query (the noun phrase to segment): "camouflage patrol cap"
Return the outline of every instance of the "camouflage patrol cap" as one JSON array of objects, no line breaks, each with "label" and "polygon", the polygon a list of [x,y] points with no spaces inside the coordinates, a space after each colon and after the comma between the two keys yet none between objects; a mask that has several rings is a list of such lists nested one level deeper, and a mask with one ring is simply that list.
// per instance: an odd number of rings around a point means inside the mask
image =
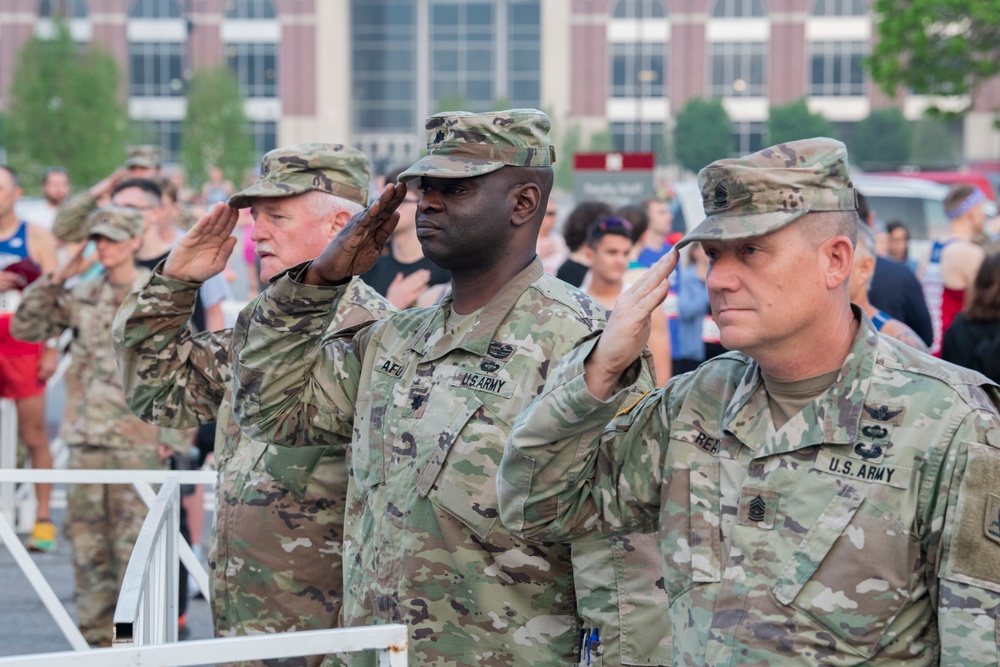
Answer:
[{"label": "camouflage patrol cap", "polygon": [[253,198],[261,197],[274,198],[296,195],[315,190],[328,193],[368,206],[369,168],[368,158],[361,152],[344,144],[305,143],[274,149],[263,156],[257,181],[251,186],[229,198],[228,205],[234,208],[245,208],[250,206]]},{"label": "camouflage patrol cap", "polygon": [[88,237],[104,237],[117,242],[125,241],[141,235],[143,224],[142,214],[137,209],[115,206],[105,206],[97,209],[90,213],[87,219]]},{"label": "camouflage patrol cap", "polygon": [[549,140],[550,120],[546,114],[536,109],[514,109],[487,113],[447,112],[431,115],[426,122],[428,154],[400,175],[398,181],[405,182],[423,176],[447,178],[460,178],[478,176],[495,171],[505,166],[541,167],[550,166],[555,160],[555,151]]},{"label": "camouflage patrol cap", "polygon": [[696,241],[733,240],[758,236],[777,231],[809,212],[824,211],[855,211],[857,207],[856,195],[850,176],[846,147],[843,143],[829,138],[814,138],[780,144],[740,158],[717,160],[700,171],[698,179],[707,218],[678,243],[678,248]]},{"label": "camouflage patrol cap", "polygon": [[161,162],[161,151],[160,147],[153,145],[138,145],[136,146],[130,146],[126,148],[127,158],[125,164],[126,168],[136,167],[154,169],[160,168]]}]

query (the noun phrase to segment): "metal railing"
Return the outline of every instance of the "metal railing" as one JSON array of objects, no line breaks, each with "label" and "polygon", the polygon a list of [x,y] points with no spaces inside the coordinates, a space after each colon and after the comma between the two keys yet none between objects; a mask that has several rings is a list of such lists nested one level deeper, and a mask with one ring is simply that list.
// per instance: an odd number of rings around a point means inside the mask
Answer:
[{"label": "metal railing", "polygon": [[71,651],[4,658],[0,658],[0,667],[49,667],[53,665],[72,665],[76,667],[181,667],[223,662],[232,662],[336,653],[348,653],[372,650],[379,651],[379,667],[408,667],[407,628],[402,625],[382,625],[358,628],[318,630],[194,641],[138,647],[119,647],[93,650],[83,653]]},{"label": "metal railing", "polygon": [[[216,471],[124,470],[50,470],[0,469],[0,483],[9,482],[102,484],[132,484],[145,504],[151,508],[156,498],[150,484],[165,484],[169,479],[175,479],[184,484],[206,484],[215,483]],[[0,541],[5,545],[74,650],[83,651],[89,648],[74,622],[17,536],[12,524],[0,513]],[[207,572],[195,555],[186,540],[177,539],[179,557],[202,591],[209,591]]]},{"label": "metal railing", "polygon": [[179,561],[178,556],[180,489],[179,478],[174,476],[162,485],[144,521],[128,562],[114,614],[113,645],[135,645],[140,646],[176,642],[178,623],[178,595]]}]

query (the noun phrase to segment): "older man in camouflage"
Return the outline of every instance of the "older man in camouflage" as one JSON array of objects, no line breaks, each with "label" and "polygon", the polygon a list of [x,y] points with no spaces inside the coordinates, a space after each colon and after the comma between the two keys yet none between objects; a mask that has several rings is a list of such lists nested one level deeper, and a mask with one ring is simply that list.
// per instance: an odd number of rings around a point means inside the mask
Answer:
[{"label": "older man in camouflage", "polygon": [[681,242],[701,242],[711,262],[706,283],[723,344],[735,350],[677,378],[638,403],[628,398],[629,372],[648,331],[647,318],[665,296],[676,253],[660,261],[621,301],[602,336],[583,344],[553,369],[541,398],[519,419],[502,460],[499,493],[503,521],[514,531],[541,539],[581,538],[638,530],[659,532],[673,624],[675,663],[690,665],[997,665],[1000,620],[1000,389],[983,376],[940,362],[876,331],[867,316],[847,299],[856,224],[855,199],[844,145],[829,139],[813,139],[774,146],[744,158],[712,163],[698,176],[708,217]]},{"label": "older man in camouflage", "polygon": [[[231,235],[240,208],[250,206],[254,219],[253,238],[262,257],[262,277],[268,279],[288,267],[315,257],[350,218],[368,203],[369,162],[362,153],[343,145],[305,144],[274,150],[263,157],[258,182],[229,200],[229,207],[219,204],[194,227],[137,293],[129,295],[115,322],[114,335],[129,406],[146,422],[183,427],[218,419],[216,459],[219,473],[215,524],[209,560],[216,634],[226,636],[336,627],[342,601],[341,547],[347,477],[343,450],[348,439],[331,438],[309,451],[271,447],[243,435],[230,417],[232,329],[193,335],[188,326],[200,283],[222,270],[236,240]],[[358,279],[345,288],[328,329],[358,326],[384,316],[394,308]],[[203,239],[216,234],[227,240],[221,252],[204,252]],[[314,655],[307,664],[317,664],[323,657]]]},{"label": "older man in camouflage", "polygon": [[[82,260],[82,249],[63,267],[40,278],[27,289],[10,325],[12,335],[22,340],[39,341],[59,336],[68,329],[73,334],[69,349],[73,359],[67,374],[66,412],[60,433],[70,450],[70,469],[138,470],[163,468],[160,445],[183,452],[192,433],[159,428],[136,419],[127,408],[119,379],[110,334],[112,319],[127,294],[142,283],[149,271],[135,267],[134,255],[141,241],[142,216],[128,208],[106,207],[95,210],[86,218],[86,238],[94,240],[104,273],[66,288],[66,281],[78,275],[88,264]],[[73,548],[74,588],[78,625],[85,639],[93,646],[110,646],[113,632],[113,615],[122,578],[145,515],[145,506],[130,485],[74,484],[67,489],[66,533]]]},{"label": "older man in camouflage", "polygon": [[[287,272],[241,314],[234,338],[234,412],[251,436],[306,449],[334,438],[352,438],[345,544],[345,625],[356,626],[400,621],[410,626],[410,660],[415,665],[521,666],[667,664],[670,658],[666,605],[655,542],[647,535],[568,544],[527,542],[511,534],[498,520],[495,473],[511,423],[542,387],[550,364],[605,322],[605,309],[581,292],[544,273],[534,247],[552,182],[549,118],[535,109],[482,113],[447,112],[427,119],[428,155],[402,174],[362,216],[357,216],[315,261]],[[398,218],[393,212],[405,195],[410,181],[421,191],[416,224],[425,256],[453,273],[452,294],[435,307],[399,312],[358,332],[353,339],[323,337],[347,283],[375,263]],[[370,664],[371,656],[355,655],[350,665]],[[651,384],[645,369],[639,382]]]}]

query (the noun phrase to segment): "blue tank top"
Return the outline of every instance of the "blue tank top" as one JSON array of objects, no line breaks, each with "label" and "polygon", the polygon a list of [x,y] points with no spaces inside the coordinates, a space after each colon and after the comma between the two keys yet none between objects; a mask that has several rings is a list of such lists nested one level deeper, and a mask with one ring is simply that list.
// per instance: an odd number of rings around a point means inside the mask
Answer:
[{"label": "blue tank top", "polygon": [[871,318],[871,320],[877,331],[881,331],[884,325],[893,318],[890,315],[880,310]]},{"label": "blue tank top", "polygon": [[25,258],[28,257],[27,236],[28,227],[26,223],[21,221],[19,226],[13,235],[4,240],[0,240],[0,270]]}]

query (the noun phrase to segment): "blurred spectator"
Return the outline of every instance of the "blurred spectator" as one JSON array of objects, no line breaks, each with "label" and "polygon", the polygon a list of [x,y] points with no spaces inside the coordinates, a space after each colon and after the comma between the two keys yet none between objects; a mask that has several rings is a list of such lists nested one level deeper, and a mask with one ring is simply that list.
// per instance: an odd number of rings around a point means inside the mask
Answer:
[{"label": "blurred spectator", "polygon": [[[585,290],[589,295],[609,309],[613,308],[621,292],[628,287],[624,280],[633,246],[635,242],[631,224],[623,218],[615,216],[595,222],[588,231],[587,244],[590,268]],[[657,385],[661,386],[671,377],[671,359],[670,342],[665,319],[657,309],[651,318],[651,329],[647,344],[653,357]]]},{"label": "blurred spectator", "polygon": [[46,206],[37,208],[26,221],[43,227],[51,231],[60,204],[70,194],[70,181],[67,171],[61,167],[49,167],[44,171],[41,186],[41,192]]},{"label": "blurred spectator", "polygon": [[888,258],[896,262],[904,265],[916,274],[917,270],[917,264],[915,260],[910,258],[908,253],[909,249],[910,235],[909,230],[903,222],[898,220],[894,220],[887,223],[888,241]]},{"label": "blurred spectator", "polygon": [[1000,383],[1000,252],[987,256],[981,264],[972,285],[969,305],[957,315],[944,335],[941,356],[945,360],[982,373],[995,382]]},{"label": "blurred spectator", "polygon": [[541,261],[545,272],[554,276],[569,256],[569,250],[563,238],[555,230],[557,218],[557,207],[555,201],[550,198],[548,202],[545,214],[539,230],[536,251]]},{"label": "blurred spectator", "polygon": [[[711,320],[710,305],[706,282],[709,261],[700,243],[692,243],[688,248],[685,267],[680,270],[680,288],[678,292],[678,349],[674,351],[673,368],[674,374],[686,373],[696,369],[707,358],[704,337],[706,326],[706,318]],[[709,328],[714,327],[714,321],[709,322]]]},{"label": "blurred spectator", "polygon": [[[614,215],[628,221],[632,225],[633,248],[630,254],[629,270],[646,268],[641,265],[638,261],[638,257],[645,246],[645,239],[648,232],[648,217],[643,207],[634,205],[627,205],[620,208]],[[635,281],[630,279],[627,273],[625,281],[630,283]]]},{"label": "blurred spectator", "polygon": [[[14,339],[10,332],[11,319],[21,300],[22,290],[42,273],[57,270],[56,242],[49,231],[40,226],[19,220],[15,214],[14,207],[22,192],[17,174],[8,167],[0,166],[0,398],[14,400],[17,418],[17,435],[27,448],[33,469],[52,469],[53,460],[45,424],[46,403],[45,399],[46,381],[55,371],[58,359],[58,351],[40,342],[27,343]],[[37,503],[37,519],[28,543],[29,550],[52,551],[56,548],[56,529],[51,520],[50,508],[51,484],[34,484]]]},{"label": "blurred spectator", "polygon": [[126,159],[124,167],[129,178],[152,178],[160,176],[160,171],[162,159],[162,152],[159,146],[151,145],[138,145],[126,147]]},{"label": "blurred spectator", "polygon": [[927,347],[911,328],[872,305],[868,297],[868,287],[875,268],[877,242],[873,231],[866,225],[859,222],[857,240],[851,273],[849,279],[849,291],[851,301],[859,306],[868,315],[877,331],[889,337],[894,338],[923,352],[927,352]]},{"label": "blurred spectator", "polygon": [[570,253],[569,257],[558,269],[556,277],[576,287],[580,287],[589,269],[589,261],[586,246],[587,234],[590,227],[595,221],[612,216],[612,209],[607,203],[594,200],[578,203],[567,217],[563,226],[563,236]]},{"label": "blurred spectator", "polygon": [[951,187],[945,199],[945,212],[950,221],[949,233],[933,241],[928,255],[923,261],[920,268],[920,276],[927,305],[930,312],[933,328],[932,354],[939,356],[943,336],[953,320],[966,304],[968,289],[975,279],[986,252],[976,241],[983,235],[985,222],[984,204],[988,201],[981,190],[972,185],[958,184]]},{"label": "blurred spectator", "polygon": [[672,217],[666,202],[660,199],[653,198],[642,202],[647,216],[648,226],[648,232],[645,237],[644,246],[640,251],[637,258],[638,263],[646,268],[650,267],[659,259],[670,251],[672,245],[668,240],[671,230]]},{"label": "blurred spectator", "polygon": [[208,179],[202,187],[202,195],[206,208],[209,209],[216,203],[226,203],[234,191],[234,187],[232,183],[224,178],[223,170],[217,166],[211,166],[208,171]]},{"label": "blurred spectator", "polygon": [[[875,271],[871,279],[868,295],[871,304],[911,328],[921,339],[924,343],[929,345],[933,339],[931,319],[921,286],[914,273],[905,267],[882,256],[876,256]],[[861,221],[877,235],[877,231],[873,226],[876,219],[875,212],[869,209],[867,199],[859,191],[856,196],[858,200],[857,213]]]},{"label": "blurred spectator", "polygon": [[[416,187],[409,187],[404,200],[397,209],[399,221],[384,249],[382,255],[373,267],[361,276],[362,280],[398,308],[403,309],[416,306],[424,306],[436,303],[450,286],[451,274],[425,257],[417,234],[416,219],[421,193]],[[385,182],[395,183],[406,166],[388,172],[385,176]]]}]

